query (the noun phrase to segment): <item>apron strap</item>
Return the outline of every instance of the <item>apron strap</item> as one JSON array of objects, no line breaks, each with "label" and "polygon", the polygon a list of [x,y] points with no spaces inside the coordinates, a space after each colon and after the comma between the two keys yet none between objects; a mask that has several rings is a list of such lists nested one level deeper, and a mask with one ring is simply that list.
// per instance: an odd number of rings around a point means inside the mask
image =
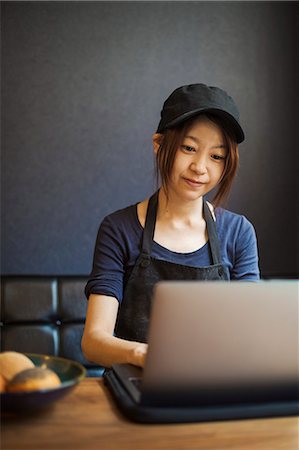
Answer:
[{"label": "apron strap", "polygon": [[154,236],[155,226],[157,213],[158,199],[158,190],[150,198],[148,204],[144,229],[142,243],[142,248],[141,255],[147,259],[149,259],[151,254],[152,243]]},{"label": "apron strap", "polygon": [[[158,200],[158,196],[159,190],[153,194],[149,200],[146,216],[145,224],[143,233],[142,244],[142,250],[140,256],[143,260],[149,261],[151,255],[152,243],[154,236],[155,227],[157,212]],[[220,248],[216,225],[209,207],[208,208],[207,202],[203,198],[203,215],[207,225],[208,241],[211,251],[212,260],[213,264],[221,264]]]},{"label": "apron strap", "polygon": [[216,227],[216,223],[213,217],[210,209],[207,204],[207,203],[204,198],[203,201],[203,212],[207,227],[208,236],[211,252],[213,263],[214,264],[221,264],[221,258],[220,247],[217,230]]}]

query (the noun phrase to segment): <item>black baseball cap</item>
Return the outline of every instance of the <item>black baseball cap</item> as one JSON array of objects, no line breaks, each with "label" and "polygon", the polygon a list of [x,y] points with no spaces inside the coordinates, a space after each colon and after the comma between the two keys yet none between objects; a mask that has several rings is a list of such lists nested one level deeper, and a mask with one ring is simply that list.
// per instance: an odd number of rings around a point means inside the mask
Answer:
[{"label": "black baseball cap", "polygon": [[210,86],[201,83],[182,86],[173,91],[164,103],[161,113],[161,119],[156,133],[163,133],[166,129],[174,127],[199,114],[206,112],[210,112],[216,115],[224,117],[229,123],[235,134],[237,143],[241,143],[245,138],[244,133],[239,122],[239,111],[233,99],[223,90],[217,87]]}]

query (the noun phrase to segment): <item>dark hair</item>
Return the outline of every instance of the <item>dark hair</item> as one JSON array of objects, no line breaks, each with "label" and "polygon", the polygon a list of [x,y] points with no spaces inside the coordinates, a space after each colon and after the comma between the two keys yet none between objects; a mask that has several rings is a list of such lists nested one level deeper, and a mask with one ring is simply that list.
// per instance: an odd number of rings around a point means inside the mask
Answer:
[{"label": "dark hair", "polygon": [[224,203],[228,196],[237,170],[239,160],[238,147],[233,131],[225,118],[209,113],[205,113],[189,120],[177,127],[168,129],[163,133],[163,138],[161,139],[161,143],[156,155],[156,171],[157,181],[161,180],[161,183],[167,194],[167,190],[170,179],[175,157],[177,150],[182,143],[188,131],[193,124],[200,116],[204,116],[216,124],[221,128],[226,145],[228,149],[228,153],[225,161],[225,165],[221,180],[219,184],[216,192],[212,200],[213,205],[216,207]]}]

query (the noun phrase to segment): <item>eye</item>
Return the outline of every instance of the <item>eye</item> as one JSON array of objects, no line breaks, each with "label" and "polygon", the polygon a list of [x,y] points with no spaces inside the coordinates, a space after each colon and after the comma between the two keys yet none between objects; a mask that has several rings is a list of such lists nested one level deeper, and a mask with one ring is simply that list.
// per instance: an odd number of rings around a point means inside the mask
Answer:
[{"label": "eye", "polygon": [[181,147],[185,152],[190,153],[194,152],[196,151],[194,147],[186,145],[182,145]]},{"label": "eye", "polygon": [[219,161],[227,159],[226,158],[226,156],[215,154],[211,155],[211,157],[215,160]]}]

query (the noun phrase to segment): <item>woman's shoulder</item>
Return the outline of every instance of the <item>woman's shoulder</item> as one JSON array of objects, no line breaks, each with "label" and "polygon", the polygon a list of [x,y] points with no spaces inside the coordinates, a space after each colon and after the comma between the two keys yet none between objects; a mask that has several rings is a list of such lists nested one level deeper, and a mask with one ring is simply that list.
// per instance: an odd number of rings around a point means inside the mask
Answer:
[{"label": "woman's shoulder", "polygon": [[244,250],[247,255],[256,254],[257,241],[255,228],[245,215],[221,208],[216,208],[216,225],[219,238],[222,243],[222,247],[227,249],[228,253],[232,252],[235,256],[241,254]]},{"label": "woman's shoulder", "polygon": [[223,220],[242,220],[243,217],[246,217],[242,214],[240,214],[230,210],[226,209],[222,207],[216,207],[214,211],[215,211],[216,217]]},{"label": "woman's shoulder", "polygon": [[243,239],[247,242],[247,239],[253,239],[256,234],[255,229],[253,225],[250,221],[244,214],[241,214],[219,207],[215,209],[216,219],[216,223],[217,229],[222,238],[226,235],[228,239]]},{"label": "woman's shoulder", "polygon": [[248,230],[253,230],[253,226],[249,219],[245,215],[234,212],[230,210],[225,209],[221,207],[215,208],[216,222],[220,228],[228,229],[228,228],[236,230],[237,228],[241,232],[250,231]]},{"label": "woman's shoulder", "polygon": [[139,245],[140,240],[142,233],[142,227],[138,221],[137,212],[137,204],[134,204],[117,210],[105,216],[99,227],[97,241],[99,245],[103,245],[119,249],[122,254],[128,255],[132,249]]},{"label": "woman's shoulder", "polygon": [[119,228],[125,227],[126,228],[131,226],[136,223],[137,219],[137,203],[136,203],[112,212],[105,216],[102,221],[102,226],[110,226],[114,227]]}]

